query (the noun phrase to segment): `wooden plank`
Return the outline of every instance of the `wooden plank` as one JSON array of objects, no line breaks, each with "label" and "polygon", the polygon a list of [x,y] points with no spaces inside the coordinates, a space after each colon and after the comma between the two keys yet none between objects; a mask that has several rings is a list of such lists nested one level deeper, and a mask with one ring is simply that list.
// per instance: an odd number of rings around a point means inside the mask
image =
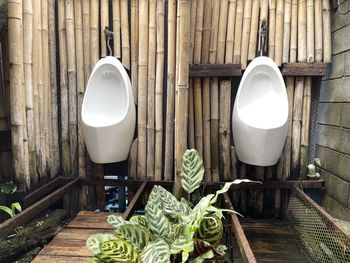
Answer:
[{"label": "wooden plank", "polygon": [[62,262],[66,263],[75,262],[90,262],[91,257],[82,257],[70,256],[52,255],[39,254],[32,262],[33,263],[39,263],[58,262]]},{"label": "wooden plank", "polygon": [[287,63],[283,64],[282,69],[282,75],[285,76],[325,76],[326,72],[326,64],[322,63],[304,63],[300,62],[298,63]]},{"label": "wooden plank", "polygon": [[72,240],[82,240],[86,241],[91,235],[99,233],[107,233],[114,234],[116,230],[112,229],[90,229],[70,228],[63,228],[55,237],[55,239]]},{"label": "wooden plank", "polygon": [[234,77],[241,76],[242,74],[241,65],[239,64],[193,64],[191,65],[190,66],[189,77],[193,77],[191,78],[198,77]]},{"label": "wooden plank", "polygon": [[58,239],[54,238],[49,244],[50,245],[45,246],[43,249],[40,253],[40,255],[46,255],[65,256],[86,257],[90,257],[93,255],[90,251],[86,246],[86,240],[82,240],[72,239],[68,240],[64,239]]},{"label": "wooden plank", "polygon": [[[245,235],[241,225],[236,215],[237,214],[231,213],[231,216],[232,230],[234,234],[241,253],[241,257],[242,257],[244,263],[256,263],[256,260],[252,250]],[[225,204],[228,209],[234,210],[233,206],[231,202],[227,193],[224,193],[224,198]]]},{"label": "wooden plank", "polygon": [[61,198],[68,192],[74,189],[78,184],[78,179],[75,179],[62,187],[53,192],[34,204],[25,209],[19,214],[12,218],[7,220],[0,225],[0,238],[6,237],[10,233],[14,231],[14,229],[24,224],[33,218],[48,207],[56,202]]},{"label": "wooden plank", "polygon": [[104,229],[108,230],[113,228],[112,227],[111,225],[107,223],[107,217],[109,213],[101,213],[101,215],[96,217],[81,216],[77,215],[74,219],[68,223],[67,228],[71,228],[88,229]]},{"label": "wooden plank", "polygon": [[144,181],[140,187],[138,189],[136,193],[131,201],[128,206],[126,210],[123,215],[123,217],[125,220],[129,220],[133,213],[140,199],[143,195],[146,189],[147,183],[147,181]]}]

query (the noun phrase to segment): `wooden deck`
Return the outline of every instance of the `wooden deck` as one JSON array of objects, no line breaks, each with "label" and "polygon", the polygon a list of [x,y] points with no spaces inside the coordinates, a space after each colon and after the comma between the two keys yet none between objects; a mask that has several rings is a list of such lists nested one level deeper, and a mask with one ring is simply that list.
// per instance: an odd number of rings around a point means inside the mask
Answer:
[{"label": "wooden deck", "polygon": [[[309,262],[301,247],[296,237],[289,228],[287,223],[276,219],[265,219],[261,220],[245,219],[240,221],[241,223],[248,241],[258,263],[259,262],[275,262],[273,263],[282,262],[284,263]],[[238,248],[234,246],[234,262],[242,262]]]},{"label": "wooden deck", "polygon": [[112,227],[107,223],[106,218],[109,213],[100,212],[80,211],[74,219],[68,223],[66,227],[60,232],[56,236],[48,245],[46,245],[36,258],[32,262],[38,263],[65,262],[89,262],[92,255],[85,245],[85,243],[88,237],[93,234],[103,232],[109,233],[114,233]]}]

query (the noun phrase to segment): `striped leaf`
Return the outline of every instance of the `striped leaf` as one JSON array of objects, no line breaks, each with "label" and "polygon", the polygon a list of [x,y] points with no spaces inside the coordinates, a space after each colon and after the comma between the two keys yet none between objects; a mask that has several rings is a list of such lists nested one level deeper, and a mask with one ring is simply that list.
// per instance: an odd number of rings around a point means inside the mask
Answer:
[{"label": "striped leaf", "polygon": [[107,218],[107,222],[111,225],[112,225],[113,228],[115,228],[120,225],[123,224],[127,223],[127,221],[121,216],[113,215],[109,215]]},{"label": "striped leaf", "polygon": [[212,250],[208,250],[208,251],[201,255],[189,261],[189,263],[201,263],[205,261],[206,259],[210,259],[214,258],[214,254]]},{"label": "striped leaf", "polygon": [[219,244],[223,235],[223,224],[220,218],[219,218],[214,215],[210,217],[206,218],[202,221],[198,230],[197,233],[198,238],[203,240],[215,246]]},{"label": "striped leaf", "polygon": [[162,239],[157,239],[157,240],[153,242],[148,244],[141,256],[142,262],[145,263],[170,263],[170,252],[168,243],[166,242]]},{"label": "striped leaf", "polygon": [[135,248],[128,242],[122,239],[115,239],[117,240],[113,240],[105,242],[100,245],[101,253],[95,257],[99,258],[102,262],[109,263],[116,263],[114,262],[123,263],[141,263],[141,259]]},{"label": "striped leaf", "polygon": [[198,188],[199,188],[201,181],[202,183],[204,172],[204,168],[203,161],[201,158],[199,153],[194,149],[189,149],[191,150],[186,150],[186,151],[183,156],[183,161],[182,165],[181,174],[180,173],[182,187],[187,193],[191,193]]},{"label": "striped leaf", "polygon": [[86,244],[87,248],[91,251],[93,255],[96,255],[100,253],[100,245],[106,241],[115,240],[116,238],[114,235],[106,233],[99,233],[97,234],[92,235],[87,239]]},{"label": "striped leaf", "polygon": [[150,232],[145,228],[139,225],[133,224],[121,224],[123,225],[119,225],[116,229],[116,232],[117,236],[130,242],[139,253],[143,251],[144,247],[145,248],[152,238]]},{"label": "striped leaf", "polygon": [[131,217],[129,221],[130,223],[134,223],[144,227],[144,228],[149,229],[148,223],[147,220],[146,220],[144,215],[135,215]]},{"label": "striped leaf", "polygon": [[201,255],[206,252],[211,250],[213,252],[215,260],[216,259],[223,259],[225,255],[225,253],[226,247],[222,245],[214,246],[207,242],[203,240],[198,239],[194,239],[194,250],[192,256],[197,257]]}]

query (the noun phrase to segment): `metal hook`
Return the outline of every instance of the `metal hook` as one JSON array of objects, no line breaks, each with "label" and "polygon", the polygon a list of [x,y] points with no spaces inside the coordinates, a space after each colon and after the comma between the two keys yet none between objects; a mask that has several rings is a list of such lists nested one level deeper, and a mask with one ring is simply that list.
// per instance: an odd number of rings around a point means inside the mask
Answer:
[{"label": "metal hook", "polygon": [[111,56],[113,55],[112,53],[112,49],[110,45],[110,41],[113,37],[113,31],[112,31],[107,27],[105,27],[104,32],[106,36],[106,38],[107,46],[109,51],[109,55]]},{"label": "metal hook", "polygon": [[260,32],[260,40],[259,38],[260,46],[260,51],[259,49],[260,56],[263,56],[267,51],[267,44],[266,46],[267,40],[266,42],[268,28],[267,25],[266,20],[263,20],[262,23],[261,28],[259,34]]}]

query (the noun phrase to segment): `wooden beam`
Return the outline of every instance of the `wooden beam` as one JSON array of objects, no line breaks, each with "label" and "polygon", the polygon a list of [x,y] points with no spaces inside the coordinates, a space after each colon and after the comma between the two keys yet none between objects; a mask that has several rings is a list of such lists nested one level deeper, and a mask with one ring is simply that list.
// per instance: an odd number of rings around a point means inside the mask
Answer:
[{"label": "wooden beam", "polygon": [[133,213],[140,199],[143,195],[146,189],[147,183],[147,181],[144,181],[138,189],[136,193],[131,201],[128,206],[126,210],[123,214],[123,218],[126,220],[129,220]]},{"label": "wooden beam", "polygon": [[3,238],[14,231],[18,227],[24,224],[36,216],[50,206],[56,202],[61,198],[68,192],[72,191],[78,184],[79,179],[75,179],[68,183],[42,199],[34,204],[30,206],[14,217],[7,220],[0,225],[0,238]]},{"label": "wooden beam", "polygon": [[[257,262],[247,239],[245,235],[242,227],[238,219],[236,214],[232,213],[230,213],[231,217],[232,230],[235,236],[236,241],[240,250],[241,256],[244,263],[255,263]],[[225,205],[227,209],[234,210],[234,208],[227,193],[224,193],[224,199]]]},{"label": "wooden beam", "polygon": [[298,63],[287,63],[283,64],[282,69],[282,75],[285,76],[325,76],[326,72],[326,64],[322,63],[304,63],[300,62]]},{"label": "wooden beam", "polygon": [[190,66],[189,77],[193,77],[191,78],[198,77],[234,77],[241,76],[242,74],[241,65],[239,64],[193,64],[191,65]]}]

